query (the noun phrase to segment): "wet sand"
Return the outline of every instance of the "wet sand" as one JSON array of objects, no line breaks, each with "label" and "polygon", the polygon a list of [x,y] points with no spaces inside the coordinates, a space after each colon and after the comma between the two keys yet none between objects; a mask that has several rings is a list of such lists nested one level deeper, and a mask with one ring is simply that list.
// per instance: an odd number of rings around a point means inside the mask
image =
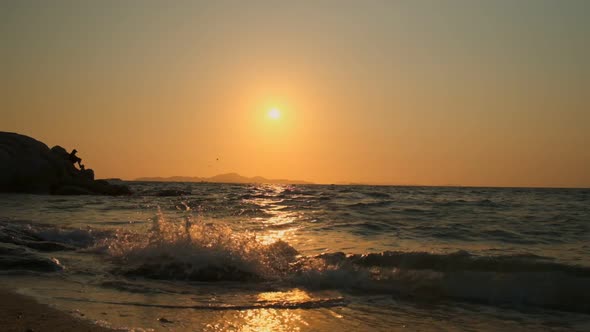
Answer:
[{"label": "wet sand", "polygon": [[66,313],[57,310],[46,305],[40,304],[33,299],[12,292],[4,289],[0,289],[0,330],[7,332],[17,331],[20,332],[30,331],[28,332],[56,331],[103,332],[114,331],[74,317]]}]

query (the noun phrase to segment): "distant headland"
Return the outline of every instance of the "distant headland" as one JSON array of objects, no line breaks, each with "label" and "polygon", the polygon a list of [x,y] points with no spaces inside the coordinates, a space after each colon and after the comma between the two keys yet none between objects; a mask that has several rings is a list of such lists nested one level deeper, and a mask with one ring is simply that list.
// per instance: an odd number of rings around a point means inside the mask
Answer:
[{"label": "distant headland", "polygon": [[211,177],[189,177],[183,176],[161,177],[143,177],[135,179],[134,181],[166,182],[200,182],[223,183],[258,183],[281,184],[314,184],[310,182],[300,180],[280,179],[269,179],[259,176],[251,177],[247,177],[240,175],[237,173],[227,173],[225,174],[221,174]]}]

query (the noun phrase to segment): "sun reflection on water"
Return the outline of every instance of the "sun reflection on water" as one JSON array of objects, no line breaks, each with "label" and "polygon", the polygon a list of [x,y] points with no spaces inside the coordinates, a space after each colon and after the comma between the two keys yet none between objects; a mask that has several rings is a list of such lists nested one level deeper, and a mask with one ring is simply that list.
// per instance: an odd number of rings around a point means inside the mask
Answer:
[{"label": "sun reflection on water", "polygon": [[257,297],[259,302],[302,302],[307,301],[313,299],[305,291],[298,289],[292,289],[292,290],[281,292],[264,292],[260,293]]},{"label": "sun reflection on water", "polygon": [[258,237],[263,244],[270,244],[279,240],[288,241],[295,235],[299,227],[294,227],[284,228],[294,223],[302,216],[298,213],[288,211],[287,206],[281,204],[284,200],[280,195],[286,191],[291,190],[291,186],[275,184],[269,184],[265,185],[258,185],[255,190],[261,195],[245,200],[260,207],[267,217],[261,217],[251,218],[255,222],[263,229]]},{"label": "sun reflection on water", "polygon": [[269,230],[264,233],[257,236],[257,238],[262,244],[267,245],[271,244],[280,240],[284,241],[289,243],[290,238],[295,234],[298,229],[297,226],[289,229],[283,230]]},{"label": "sun reflection on water", "polygon": [[266,331],[270,332],[275,331],[301,331],[301,325],[308,325],[302,318],[300,314],[298,314],[291,310],[263,309],[261,310],[247,310],[239,313],[239,317],[245,321],[245,325],[238,329],[238,331]]},{"label": "sun reflection on water", "polygon": [[[273,331],[299,331],[303,328],[309,327],[309,323],[302,317],[300,309],[287,309],[261,308],[236,311],[224,317],[217,322],[206,326],[206,331],[240,331],[244,332],[257,331],[269,332]],[[304,290],[297,289],[281,292],[263,292],[257,295],[257,303],[303,303],[312,299]]]}]

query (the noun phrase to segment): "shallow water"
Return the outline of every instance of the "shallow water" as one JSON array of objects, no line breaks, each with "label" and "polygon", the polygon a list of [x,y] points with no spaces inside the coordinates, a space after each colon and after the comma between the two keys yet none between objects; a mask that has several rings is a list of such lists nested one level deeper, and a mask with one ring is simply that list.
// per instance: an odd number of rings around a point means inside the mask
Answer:
[{"label": "shallow water", "polygon": [[0,265],[2,282],[42,301],[108,326],[158,330],[325,331],[340,328],[350,330],[555,330],[590,330],[590,189],[466,188],[366,186],[274,185],[245,185],[194,183],[129,183],[137,195],[131,197],[0,195]]}]

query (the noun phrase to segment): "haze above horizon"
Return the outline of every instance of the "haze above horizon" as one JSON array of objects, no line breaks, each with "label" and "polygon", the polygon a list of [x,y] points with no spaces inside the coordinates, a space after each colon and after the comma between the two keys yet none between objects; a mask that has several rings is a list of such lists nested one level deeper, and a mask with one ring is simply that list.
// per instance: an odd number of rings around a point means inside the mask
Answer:
[{"label": "haze above horizon", "polygon": [[0,131],[20,132],[49,144],[77,150],[84,163],[101,178],[168,177],[178,175],[209,177],[238,170],[243,176],[303,180],[318,183],[350,183],[533,187],[590,187],[590,76],[589,1],[575,0],[563,2],[545,0],[503,1],[325,1],[314,2],[268,1],[155,2],[133,1],[119,2],[21,1],[0,4],[0,70]]}]

